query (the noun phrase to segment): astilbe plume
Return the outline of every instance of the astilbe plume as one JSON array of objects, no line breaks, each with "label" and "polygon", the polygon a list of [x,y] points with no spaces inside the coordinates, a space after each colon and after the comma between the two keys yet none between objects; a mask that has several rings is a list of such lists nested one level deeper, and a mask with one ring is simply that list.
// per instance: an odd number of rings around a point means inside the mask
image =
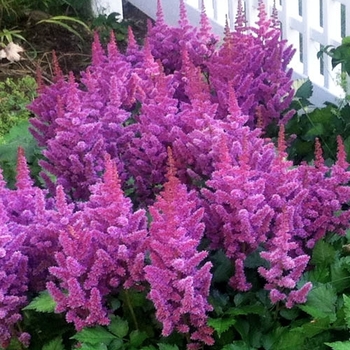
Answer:
[{"label": "astilbe plume", "polygon": [[208,345],[212,345],[214,341],[211,335],[213,331],[207,324],[207,312],[213,310],[207,301],[211,279],[210,270],[212,266],[210,262],[202,263],[207,256],[207,251],[196,251],[203,235],[204,226],[201,220],[203,213],[203,208],[198,207],[199,202],[195,191],[188,192],[185,185],[181,184],[176,175],[171,153],[169,152],[170,165],[168,172],[168,179],[161,194],[157,196],[156,202],[149,208],[152,219],[149,230],[150,238],[149,247],[151,264],[145,267],[146,279],[150,284],[151,288],[149,295],[155,306],[157,319],[161,322],[163,327],[162,334],[167,337],[175,330],[181,333],[189,334],[193,344],[188,344],[189,348],[195,348],[197,340]]},{"label": "astilbe plume", "polygon": [[121,287],[128,289],[139,284],[144,278],[143,271],[144,263],[145,241],[147,237],[145,211],[140,211],[133,213],[130,200],[125,197],[121,189],[115,162],[106,156],[103,181],[93,186],[90,200],[83,205],[80,211],[76,213],[76,221],[67,229],[60,232],[59,239],[62,249],[55,254],[56,264],[48,269],[55,278],[55,281],[47,282],[47,288],[57,303],[56,312],[66,312],[66,321],[74,323],[76,329],[80,330],[84,327],[98,324],[105,325],[109,323],[106,296],[118,292]]},{"label": "astilbe plume", "polygon": [[265,180],[260,171],[249,166],[249,151],[248,140],[246,140],[240,155],[239,164],[235,165],[229,150],[227,138],[223,133],[220,142],[216,147],[219,148],[218,160],[215,165],[215,169],[210,180],[205,183],[209,188],[203,188],[202,193],[206,201],[202,204],[207,208],[205,222],[208,229],[207,233],[213,247],[217,249],[224,249],[225,254],[234,263],[235,271],[229,282],[230,286],[241,291],[248,291],[252,286],[246,279],[244,268],[244,263],[247,256],[258,249],[258,247],[268,239],[267,235],[269,231],[271,221],[274,215],[272,208],[268,205],[265,195]]},{"label": "astilbe plume", "polygon": [[311,282],[306,283],[299,289],[295,289],[302,274],[305,270],[310,259],[310,257],[306,254],[295,256],[291,253],[297,249],[298,243],[294,241],[294,238],[290,229],[290,222],[293,217],[293,207],[285,207],[283,212],[277,215],[275,219],[274,237],[266,244],[266,251],[261,252],[260,256],[269,262],[269,268],[261,267],[257,268],[260,275],[266,279],[267,283],[264,288],[268,290],[272,304],[281,301],[285,301],[286,307],[291,308],[296,304],[305,303],[307,295],[313,286]]},{"label": "astilbe plume", "polygon": [[158,0],[157,18],[154,26],[149,26],[148,36],[152,50],[152,53],[156,60],[160,60],[164,68],[166,74],[173,73],[181,68],[181,57],[179,54],[184,45],[188,51],[192,61],[199,66],[205,62],[214,52],[218,38],[211,32],[211,28],[203,7],[199,29],[193,26],[191,26],[187,18],[186,7],[184,1],[180,0],[180,18],[178,27],[174,27],[168,26],[165,22],[160,0]]},{"label": "astilbe plume", "polygon": [[[126,110],[132,106],[134,99],[132,89],[127,87],[131,84],[130,72],[131,66],[119,52],[112,34],[108,48],[108,53],[106,57],[96,34],[93,46],[93,63],[82,75],[81,83],[86,87],[79,87],[71,73],[67,82],[58,67],[55,84],[41,89],[40,95],[29,107],[37,116],[30,120],[32,126],[31,131],[38,141],[39,145],[45,148],[43,153],[46,159],[39,162],[44,171],[42,175],[51,191],[54,192],[54,187],[47,173],[54,175],[57,179],[55,185],[62,185],[67,193],[74,199],[87,199],[89,195],[89,186],[98,180],[103,169],[103,153],[107,151],[114,158],[118,158],[119,146],[128,135],[124,134],[122,124],[130,117],[130,113]],[[118,162],[119,171],[123,177],[122,163]]]},{"label": "astilbe plume", "polygon": [[[27,301],[28,281],[28,259],[26,255],[22,253],[21,249],[25,238],[25,233],[15,233],[10,229],[13,227],[7,213],[7,211],[1,196],[0,201],[0,347],[5,348],[9,345],[10,341],[13,337],[18,337],[27,347],[30,336],[26,333],[21,333],[16,324],[22,319],[21,308],[26,305]],[[0,175],[2,184],[2,173]]]},{"label": "astilbe plume", "polygon": [[[226,26],[223,46],[219,48],[207,63],[210,85],[215,92],[213,102],[219,102],[218,117],[223,118],[227,115],[228,85],[233,86],[242,113],[249,116],[248,125],[253,129],[257,124],[257,110],[260,110],[260,127],[264,128],[272,122],[281,120],[281,114],[290,104],[294,93],[292,87],[292,70],[286,68],[294,53],[293,47],[287,47],[287,42],[280,39],[280,30],[275,27],[273,19],[267,18],[263,1],[259,1],[259,19],[256,27],[243,26],[242,9],[237,17],[236,30],[232,31]],[[293,114],[288,113],[283,117],[283,122],[287,121]]]},{"label": "astilbe plume", "polygon": [[[119,174],[125,189],[128,178],[134,178],[140,198],[152,197],[152,192],[164,181],[166,152],[166,147],[175,141],[177,132],[187,134],[197,129],[185,114],[194,114],[204,101],[210,117],[227,121],[229,98],[227,91],[234,88],[239,107],[249,116],[248,125],[253,127],[259,118],[259,125],[264,127],[272,120],[280,119],[280,115],[289,103],[292,94],[290,72],[285,72],[292,52],[286,48],[285,42],[279,39],[279,32],[267,18],[262,5],[256,35],[249,33],[243,25],[243,12],[237,20],[237,30],[231,33],[227,27],[224,43],[220,49],[216,47],[217,39],[211,34],[209,22],[203,7],[199,28],[192,27],[187,19],[185,3],[181,2],[179,27],[173,28],[165,24],[159,0],[158,18],[154,27],[150,29],[143,49],[138,46],[130,28],[128,45],[125,55],[119,52],[113,34],[105,54],[96,33],[92,53],[92,63],[82,75],[79,87],[72,76],[67,82],[55,61],[56,83],[49,87],[41,87],[39,96],[29,107],[37,116],[31,120],[32,132],[44,150],[45,160],[40,161],[44,171],[42,175],[53,194],[55,185],[62,185],[71,198],[87,200],[90,193],[89,186],[98,181],[103,170],[103,153],[107,152],[117,161]],[[159,115],[150,118],[150,109],[157,109]],[[53,185],[49,174],[53,174],[57,180]],[[165,114],[165,122],[159,122]],[[174,148],[175,153],[181,152]]]},{"label": "astilbe plume", "polygon": [[7,214],[10,221],[9,226],[14,235],[24,235],[24,240],[20,250],[28,259],[28,269],[29,289],[33,292],[38,292],[44,289],[48,276],[48,267],[54,263],[53,254],[59,250],[58,237],[59,230],[65,227],[72,218],[74,209],[74,204],[68,205],[64,202],[64,195],[61,188],[58,189],[57,197],[56,201],[47,199],[47,191],[34,186],[32,182],[23,149],[19,147],[18,152],[16,186],[16,190],[8,190],[7,193],[3,198],[3,202],[6,206]]},{"label": "astilbe plume", "polygon": [[316,156],[315,166],[311,167],[305,164],[299,166],[299,175],[303,185],[309,189],[309,195],[303,203],[302,209],[303,213],[303,226],[304,230],[303,234],[296,233],[296,239],[300,239],[300,244],[304,250],[309,250],[313,248],[316,242],[324,237],[327,232],[335,232],[341,235],[344,234],[349,225],[350,215],[350,211],[341,209],[348,204],[350,200],[350,189],[349,185],[350,178],[349,165],[346,160],[346,156],[342,139],[338,136],[338,150],[337,161],[329,168],[324,164],[321,145],[316,139]]},{"label": "astilbe plume", "polygon": [[0,298],[5,322],[2,326],[1,332],[3,336],[2,343],[11,336],[16,336],[26,345],[29,341],[30,335],[18,333],[14,324],[22,319],[19,310],[28,302],[26,293],[36,293],[45,289],[46,282],[50,279],[48,268],[55,262],[54,255],[60,248],[58,238],[58,231],[66,226],[73,218],[74,204],[68,205],[64,199],[63,191],[57,190],[57,199],[53,201],[46,198],[46,191],[34,186],[30,176],[23,149],[19,148],[17,164],[16,190],[7,190],[1,178],[1,214],[4,221],[2,225],[2,245],[1,252],[2,258],[0,262],[2,271],[1,282],[2,289]]},{"label": "astilbe plume", "polygon": [[139,80],[138,89],[144,93],[140,100],[142,104],[138,115],[134,116],[136,123],[126,127],[125,130],[127,133],[132,132],[134,136],[130,140],[126,148],[121,152],[120,157],[128,174],[135,180],[135,185],[137,196],[139,203],[151,203],[158,192],[157,187],[165,182],[167,152],[167,147],[173,143],[176,137],[172,131],[181,127],[181,120],[178,114],[178,101],[173,96],[175,89],[171,75],[165,76],[162,67],[155,61],[149,50],[147,39],[144,47],[145,55],[145,60],[142,66],[138,67],[135,71]]}]

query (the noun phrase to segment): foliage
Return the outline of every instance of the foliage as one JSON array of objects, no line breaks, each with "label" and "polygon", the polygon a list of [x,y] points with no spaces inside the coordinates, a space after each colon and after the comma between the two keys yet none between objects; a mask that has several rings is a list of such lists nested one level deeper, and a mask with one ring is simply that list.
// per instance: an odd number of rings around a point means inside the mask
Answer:
[{"label": "foliage", "polygon": [[[18,147],[16,173],[12,189],[0,177],[0,346],[5,349],[142,349],[146,350],[245,349],[270,350],[343,348],[349,341],[350,310],[349,291],[349,230],[350,174],[343,140],[338,136],[335,162],[326,165],[320,139],[315,139],[314,163],[296,165],[286,159],[285,124],[293,113],[286,110],[293,96],[291,73],[285,69],[293,51],[280,38],[276,17],[268,18],[260,0],[258,28],[247,30],[240,1],[235,31],[226,30],[224,43],[220,46],[210,30],[208,19],[202,12],[200,28],[192,28],[188,23],[183,1],[180,10],[180,29],[166,26],[160,6],[156,25],[150,28],[143,47],[139,47],[129,29],[126,53],[119,52],[112,34],[105,53],[96,33],[91,63],[78,83],[72,74],[66,79],[55,61],[55,83],[46,87],[39,80],[39,95],[29,108],[37,115],[30,120],[32,134],[43,149],[41,162],[43,186],[34,184],[23,147]],[[6,147],[21,142],[18,137],[24,124],[18,124],[4,138]],[[295,102],[303,106],[309,97],[309,82],[296,93]],[[276,145],[263,136],[272,121],[279,130]]]},{"label": "foliage", "polygon": [[40,169],[38,165],[38,160],[40,156],[40,151],[34,138],[28,131],[28,120],[31,114],[26,107],[37,95],[37,86],[34,78],[30,77],[24,77],[16,80],[8,78],[0,84],[0,165],[3,172],[3,175],[7,182],[8,186],[12,188],[15,182],[15,171],[17,159],[17,150],[19,146],[23,147],[26,151],[28,164],[31,166],[32,176],[37,179],[37,184],[40,183],[38,176]]},{"label": "foliage", "polygon": [[117,41],[120,42],[126,41],[128,29],[128,24],[126,21],[120,20],[120,13],[113,12],[107,15],[105,14],[100,14],[92,20],[91,27],[92,30],[96,30],[99,34],[102,43],[107,43],[109,39],[111,31],[113,31]]},{"label": "foliage", "polygon": [[[289,138],[289,145],[288,152],[289,158],[296,164],[300,164],[302,161],[311,162],[313,155],[315,140],[318,139],[322,142],[326,163],[331,164],[335,162],[337,150],[337,137],[340,135],[344,141],[348,162],[350,159],[350,125],[349,120],[350,110],[350,106],[348,102],[348,96],[337,105],[326,102],[324,107],[314,107],[309,100],[312,95],[312,84],[309,80],[299,82],[299,86],[296,86],[296,92],[292,102],[289,108],[295,111],[293,116],[286,125],[286,133]],[[324,53],[332,57],[332,64],[333,68],[341,63],[342,71],[346,73],[345,81],[348,81],[350,70],[350,58],[349,37],[344,37],[341,45],[337,47],[327,46],[318,53],[319,59]],[[276,137],[277,133],[276,129],[270,126],[269,136]]]},{"label": "foliage", "polygon": [[[82,21],[76,18],[71,17],[67,16],[61,16],[54,16],[47,19],[43,19],[35,24],[48,23],[60,26],[64,28],[68,31],[72,33],[82,40],[84,40],[82,36],[74,29],[73,25],[77,24],[81,26],[89,33],[90,33],[90,28]],[[72,23],[72,25],[67,24],[68,23],[65,22]]]},{"label": "foliage", "polygon": [[350,75],[350,37],[344,37],[342,40],[342,44],[337,47],[331,46],[333,45],[328,45],[318,52],[317,56],[319,59],[323,53],[324,55],[324,53],[328,55],[332,58],[332,67],[334,68],[341,63],[342,69],[344,71],[349,75]]},{"label": "foliage", "polygon": [[33,101],[36,96],[36,90],[37,86],[34,78],[28,76],[18,79],[7,78],[6,80],[0,82],[0,139],[9,132],[10,128],[24,120],[28,120],[30,116],[30,112],[26,108],[29,103]]},{"label": "foliage", "polygon": [[8,44],[11,43],[15,39],[19,39],[25,41],[25,39],[21,34],[22,31],[17,29],[10,29],[10,30],[3,28],[0,32],[0,46],[5,47],[7,43]]}]

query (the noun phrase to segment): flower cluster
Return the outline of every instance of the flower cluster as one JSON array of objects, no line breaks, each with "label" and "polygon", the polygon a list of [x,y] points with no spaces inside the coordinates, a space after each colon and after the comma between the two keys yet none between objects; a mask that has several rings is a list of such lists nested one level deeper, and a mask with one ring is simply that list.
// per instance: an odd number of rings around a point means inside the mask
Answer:
[{"label": "flower cluster", "polygon": [[[82,75],[79,87],[70,79],[65,81],[60,70],[56,67],[56,83],[49,87],[42,88],[40,96],[29,107],[37,116],[31,120],[33,134],[44,148],[46,160],[41,162],[43,169],[56,177],[58,182],[73,199],[87,199],[90,192],[89,186],[96,182],[103,168],[103,153],[107,152],[115,159],[119,158],[118,171],[122,180],[133,177],[137,185],[138,195],[147,202],[147,196],[152,196],[153,189],[165,180],[166,168],[166,148],[179,138],[173,128],[182,130],[185,134],[192,130],[193,125],[182,125],[189,109],[193,109],[193,98],[200,101],[193,111],[205,100],[210,113],[216,119],[225,120],[228,113],[228,91],[234,89],[239,107],[249,117],[247,124],[252,128],[258,125],[265,127],[273,120],[278,121],[282,118],[282,112],[289,106],[293,94],[291,72],[285,70],[293,52],[281,38],[273,19],[268,19],[262,1],[260,3],[258,29],[253,30],[243,25],[242,12],[237,19],[237,28],[232,32],[227,28],[223,45],[218,46],[218,39],[211,33],[208,19],[203,8],[199,29],[190,25],[187,18],[184,1],[181,1],[179,27],[170,27],[165,23],[159,0],[158,18],[154,26],[150,25],[145,44],[142,48],[138,47],[130,30],[129,41],[125,54],[119,52],[112,36],[105,55],[96,35],[93,47],[92,63]],[[50,183],[49,177],[44,173],[45,180]]]},{"label": "flower cluster", "polygon": [[109,323],[106,296],[122,287],[127,289],[138,284],[144,280],[143,271],[145,255],[145,243],[147,235],[145,212],[141,210],[133,213],[131,201],[125,197],[121,190],[115,162],[106,156],[105,171],[102,182],[94,185],[90,198],[75,215],[75,221],[65,230],[61,230],[58,238],[62,249],[55,254],[56,263],[48,269],[55,280],[47,283],[47,287],[57,304],[56,312],[66,312],[66,318],[68,322],[73,322],[77,330],[81,330],[83,327],[98,324],[104,325]]},{"label": "flower cluster", "polygon": [[207,319],[206,312],[213,310],[207,301],[211,279],[210,269],[212,265],[207,261],[203,266],[199,266],[207,256],[207,251],[197,251],[200,241],[203,236],[204,226],[201,220],[203,213],[203,208],[199,208],[199,201],[195,192],[188,192],[185,185],[181,183],[175,175],[175,170],[171,154],[168,175],[168,180],[153,206],[149,208],[153,220],[150,227],[150,243],[149,247],[151,264],[145,267],[146,279],[150,284],[151,288],[149,295],[155,306],[157,319],[162,322],[163,328],[162,334],[167,337],[175,330],[181,333],[191,334],[191,340],[204,342],[208,345],[212,345],[214,341],[211,335],[213,331],[206,323]]},{"label": "flower cluster", "polygon": [[[259,253],[265,263],[255,269],[264,280],[272,302],[283,302],[289,308],[306,300],[311,284],[298,285],[301,275],[309,267],[310,254],[316,242],[330,230],[342,235],[349,224],[350,210],[343,210],[350,201],[349,173],[342,139],[338,140],[338,161],[330,168],[324,164],[320,142],[316,142],[315,163],[293,167],[287,159],[283,125],[289,114],[282,116],[292,97],[291,71],[286,68],[293,52],[281,38],[275,15],[268,19],[263,3],[259,0],[259,18],[256,28],[247,28],[240,0],[235,31],[226,28],[223,45],[218,46],[217,38],[211,34],[208,20],[203,7],[199,29],[192,27],[187,20],[184,1],[180,2],[181,19],[176,29],[165,24],[159,0],[158,20],[151,26],[143,47],[138,46],[131,30],[125,54],[118,51],[113,34],[105,52],[96,36],[93,46],[92,62],[77,83],[72,74],[66,79],[55,62],[55,84],[45,87],[40,83],[40,95],[29,107],[37,116],[31,120],[33,135],[44,149],[41,163],[46,189],[34,187],[22,149],[18,152],[16,190],[10,190],[0,181],[0,343],[4,347],[15,334],[26,345],[30,336],[17,330],[15,323],[21,319],[20,308],[27,304],[27,292],[38,293],[46,288],[57,303],[56,312],[65,312],[66,320],[80,330],[85,327],[110,323],[108,297],[117,294],[123,289],[136,288],[145,292],[154,305],[163,336],[176,332],[186,335],[188,349],[196,349],[214,344],[213,331],[208,325],[208,313],[213,310],[208,301],[212,280],[210,259],[215,251],[222,250],[234,268],[227,284],[236,291],[248,291],[252,286],[246,272],[248,256]],[[272,122],[281,124],[277,148],[269,139],[263,139],[263,129]]]},{"label": "flower cluster", "polygon": [[[28,289],[28,281],[27,270],[28,258],[21,251],[25,237],[24,233],[16,235],[11,231],[11,223],[8,216],[3,202],[0,199],[0,264],[1,268],[0,277],[0,347],[5,348],[9,343],[11,339],[16,333],[21,333],[15,327],[16,323],[22,319],[20,312],[21,307],[25,306],[27,302],[27,298],[26,293]],[[19,334],[20,338],[25,338],[27,334]]]}]

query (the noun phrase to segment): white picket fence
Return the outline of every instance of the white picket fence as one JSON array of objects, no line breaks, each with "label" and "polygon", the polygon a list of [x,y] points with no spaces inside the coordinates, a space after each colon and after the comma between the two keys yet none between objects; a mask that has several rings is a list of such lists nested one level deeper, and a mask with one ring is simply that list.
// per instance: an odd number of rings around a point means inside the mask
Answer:
[{"label": "white picket fence", "polygon": [[[325,55],[321,61],[317,57],[317,53],[323,46],[332,45],[336,46],[341,43],[342,37],[350,35],[350,0],[264,0],[267,12],[271,13],[275,1],[281,25],[283,38],[285,38],[294,46],[297,51],[290,65],[294,69],[294,79],[309,77],[314,84],[314,93],[312,101],[318,106],[327,101],[335,102],[345,94],[339,85],[340,79],[340,69],[333,70],[331,66],[331,59]],[[201,6],[203,1],[208,15],[211,20],[213,30],[217,35],[222,35],[227,16],[231,29],[234,25],[238,0],[185,0],[189,21],[198,26]],[[177,25],[179,18],[179,0],[162,0],[163,13],[168,24]],[[127,0],[151,18],[156,19],[157,0]],[[243,0],[247,19],[249,25],[254,25],[257,19],[258,0]],[[122,0],[103,0],[117,5]]]}]

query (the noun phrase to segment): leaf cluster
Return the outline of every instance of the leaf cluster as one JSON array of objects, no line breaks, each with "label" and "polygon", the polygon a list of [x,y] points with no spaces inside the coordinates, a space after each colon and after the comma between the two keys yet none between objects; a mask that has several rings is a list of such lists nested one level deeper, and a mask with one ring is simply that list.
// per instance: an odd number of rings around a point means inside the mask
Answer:
[{"label": "leaf cluster", "polygon": [[36,93],[37,85],[35,79],[29,76],[18,79],[8,78],[4,81],[0,81],[0,138],[7,134],[12,127],[24,120],[28,120],[31,114],[26,108],[29,103],[33,101],[37,94]]},{"label": "leaf cluster", "polygon": [[336,47],[332,45],[328,45],[323,48],[318,52],[317,57],[321,58],[323,54],[325,54],[331,57],[332,68],[334,68],[340,64],[341,64],[341,68],[343,72],[344,70],[349,76],[350,74],[350,37],[348,36],[349,37],[344,37],[342,40],[342,44]]},{"label": "leaf cluster", "polygon": [[[315,108],[310,101],[313,91],[311,80],[307,79],[296,82],[295,86],[296,92],[292,103],[289,108],[295,111],[294,115],[288,122],[285,127],[285,131],[288,144],[288,158],[294,162],[294,164],[299,164],[304,161],[308,162],[312,162],[314,158],[314,149],[316,137],[322,144],[323,156],[328,166],[335,162],[337,155],[337,136],[340,135],[343,139],[348,161],[350,161],[350,106],[347,102],[338,106],[327,101],[324,106]],[[277,127],[270,124],[268,132],[270,137],[277,137]]]},{"label": "leaf cluster", "polygon": [[[308,281],[313,282],[313,290],[309,293],[307,303],[288,309],[281,304],[271,305],[266,291],[259,288],[259,284],[255,283],[253,290],[247,293],[237,293],[227,289],[222,289],[218,283],[215,284],[211,294],[211,300],[214,310],[208,322],[215,330],[215,344],[213,349],[238,350],[251,350],[255,349],[274,350],[291,350],[296,349],[305,350],[314,349],[325,350],[331,348],[336,350],[347,349],[349,345],[350,309],[350,244],[350,231],[343,237],[329,233],[326,238],[318,242],[313,250],[311,263],[314,268],[304,274],[299,286]],[[216,263],[214,274],[216,282],[220,281],[225,264],[228,267],[221,254],[213,259]],[[257,256],[251,256],[247,264],[247,271],[251,265],[260,264]]]},{"label": "leaf cluster", "polygon": [[129,23],[121,19],[121,15],[117,12],[113,12],[109,14],[100,14],[92,20],[91,25],[91,29],[97,31],[98,34],[102,43],[107,43],[109,40],[111,31],[113,31],[118,42],[123,42],[127,40],[128,27]]}]

